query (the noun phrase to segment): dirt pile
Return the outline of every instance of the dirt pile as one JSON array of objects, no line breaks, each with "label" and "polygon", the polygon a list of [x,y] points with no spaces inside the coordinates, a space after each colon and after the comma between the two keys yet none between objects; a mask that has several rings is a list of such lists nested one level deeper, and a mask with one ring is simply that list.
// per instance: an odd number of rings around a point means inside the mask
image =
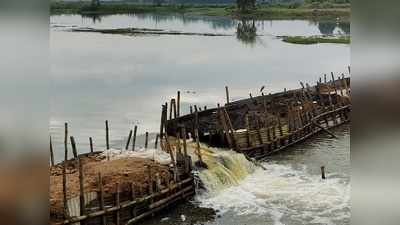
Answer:
[{"label": "dirt pile", "polygon": [[[171,170],[166,166],[152,161],[152,160],[140,158],[125,158],[108,161],[98,155],[90,155],[86,156],[82,156],[80,161],[82,162],[84,178],[84,192],[99,192],[98,177],[100,172],[102,175],[105,196],[116,192],[116,184],[119,183],[121,192],[130,191],[130,183],[133,183],[136,195],[141,196],[145,194],[149,188],[149,172],[146,166],[150,166],[153,179],[154,175],[158,173],[165,186],[172,180]],[[50,216],[58,218],[63,215],[63,201],[62,174],[63,168],[61,164],[50,168]],[[79,196],[79,174],[77,166],[77,161],[71,160],[67,162],[67,200]]]}]

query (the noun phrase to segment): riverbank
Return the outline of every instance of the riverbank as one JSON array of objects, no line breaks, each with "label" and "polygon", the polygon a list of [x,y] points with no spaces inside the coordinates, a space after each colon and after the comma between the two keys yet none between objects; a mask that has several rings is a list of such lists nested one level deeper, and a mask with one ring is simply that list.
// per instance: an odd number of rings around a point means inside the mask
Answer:
[{"label": "riverbank", "polygon": [[151,5],[144,5],[124,3],[104,3],[96,8],[87,3],[77,2],[51,2],[50,9],[51,14],[70,14],[93,15],[124,14],[122,13],[178,13],[188,15],[211,16],[217,16],[230,17],[240,19],[285,19],[308,18],[325,18],[330,19],[335,18],[348,19],[350,16],[350,8],[336,5],[334,5],[330,8],[312,8],[305,6],[292,7],[286,6],[272,6],[262,5],[253,10],[245,12],[239,12],[234,5],[163,5],[159,6]]},{"label": "riverbank", "polygon": [[350,36],[340,36],[336,37],[328,36],[312,36],[308,37],[300,36],[287,36],[282,39],[285,42],[295,44],[301,44],[306,45],[322,43],[326,43],[345,44],[350,44],[351,42]]}]

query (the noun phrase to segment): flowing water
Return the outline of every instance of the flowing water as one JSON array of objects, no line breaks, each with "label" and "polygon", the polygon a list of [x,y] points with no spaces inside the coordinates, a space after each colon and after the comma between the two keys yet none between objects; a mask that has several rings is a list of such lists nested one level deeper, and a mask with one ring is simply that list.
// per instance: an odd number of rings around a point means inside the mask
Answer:
[{"label": "flowing water", "polygon": [[[139,125],[137,146],[143,146],[143,133],[148,130],[152,141],[159,127],[161,104],[175,95],[177,90],[182,90],[182,114],[187,113],[190,105],[214,107],[217,102],[224,103],[226,84],[230,87],[231,99],[245,98],[251,92],[255,96],[262,85],[266,85],[266,92],[274,92],[299,87],[298,80],[313,83],[324,73],[345,73],[350,62],[350,49],[348,45],[329,44],[307,45],[295,45],[282,42],[277,36],[292,35],[349,34],[349,24],[344,22],[295,20],[255,21],[256,34],[243,35],[238,28],[248,25],[253,21],[239,21],[226,18],[172,15],[137,14],[133,15],[116,15],[92,18],[75,15],[60,15],[51,17],[52,94],[50,130],[55,146],[57,160],[61,160],[63,155],[63,122],[69,122],[70,134],[76,136],[79,152],[88,152],[88,138],[93,136],[95,149],[104,149],[105,141],[104,120],[110,120],[110,136],[112,148],[120,149],[124,147],[129,130],[135,125]],[[322,134],[273,156],[261,164],[266,170],[254,165],[242,156],[231,151],[202,147],[205,162],[209,165],[209,170],[202,170],[198,175],[206,191],[201,192],[192,203],[181,206],[144,223],[149,225],[158,224],[219,224],[223,225],[294,224],[349,224],[350,169],[349,126],[343,126],[333,130],[339,139],[333,139]],[[221,37],[155,35],[122,36],[91,33],[76,33],[67,31],[73,27],[110,28],[153,28],[192,32],[222,33],[233,35]],[[320,180],[320,169],[322,165],[326,166],[328,180]]]}]

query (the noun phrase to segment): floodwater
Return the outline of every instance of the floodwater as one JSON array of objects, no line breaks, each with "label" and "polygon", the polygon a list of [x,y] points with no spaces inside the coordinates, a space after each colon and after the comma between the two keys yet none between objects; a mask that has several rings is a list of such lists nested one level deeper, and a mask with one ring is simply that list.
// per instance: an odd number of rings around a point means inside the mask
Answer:
[{"label": "floodwater", "polygon": [[[74,15],[51,16],[51,30],[52,90],[50,130],[55,146],[55,159],[61,160],[63,153],[64,122],[69,122],[69,134],[76,138],[79,153],[89,151],[89,137],[93,137],[95,150],[105,149],[105,119],[110,121],[111,148],[122,148],[130,129],[137,124],[139,136],[149,131],[152,140],[159,127],[161,105],[181,90],[181,102],[182,114],[187,113],[190,105],[213,107],[225,101],[225,85],[229,86],[231,99],[246,98],[249,94],[258,95],[260,87],[264,85],[266,93],[299,87],[299,80],[312,84],[325,73],[348,74],[347,67],[350,63],[350,45],[331,44],[299,45],[284,43],[277,36],[292,35],[349,34],[350,28],[348,23],[324,21],[290,20],[254,21],[255,33],[245,34],[237,27],[253,26],[253,21],[238,21],[225,18],[173,15],[137,14],[131,15],[116,15],[91,18]],[[334,129],[338,139],[333,139],[322,134],[272,157],[263,163],[267,170],[259,168],[245,177],[237,184],[216,190],[211,190],[198,196],[193,202],[146,222],[146,224],[219,224],[223,225],[266,224],[349,224],[350,210],[349,206],[350,190],[350,137],[348,125]],[[230,34],[222,37],[158,35],[147,35],[129,36],[93,33],[75,33],[67,30],[73,27],[110,28],[153,28],[180,31]],[[320,180],[320,169],[322,165],[326,166],[328,180]],[[216,216],[209,216],[206,208],[216,209]],[[139,140],[138,146],[144,142]]]}]

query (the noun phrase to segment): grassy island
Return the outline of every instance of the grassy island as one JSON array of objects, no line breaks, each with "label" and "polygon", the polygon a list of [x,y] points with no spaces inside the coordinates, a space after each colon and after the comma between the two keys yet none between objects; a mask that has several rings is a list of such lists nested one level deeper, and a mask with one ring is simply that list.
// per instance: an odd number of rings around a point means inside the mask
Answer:
[{"label": "grassy island", "polygon": [[349,36],[340,36],[336,37],[328,36],[312,36],[308,37],[300,36],[286,36],[288,37],[283,37],[283,41],[288,43],[297,44],[301,44],[305,45],[323,43],[327,43],[346,44],[350,44],[351,41]]}]

